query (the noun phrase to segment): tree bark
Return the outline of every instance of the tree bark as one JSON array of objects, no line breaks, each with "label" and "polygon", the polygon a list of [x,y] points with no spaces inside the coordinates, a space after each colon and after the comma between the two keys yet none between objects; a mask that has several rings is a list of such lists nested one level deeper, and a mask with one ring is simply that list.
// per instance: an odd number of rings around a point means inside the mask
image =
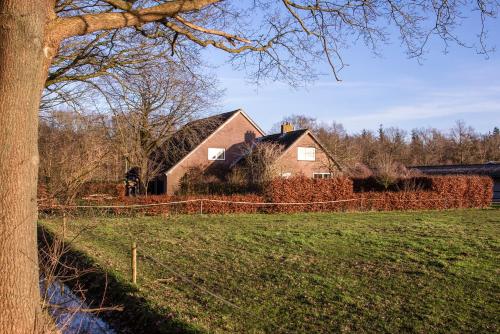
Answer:
[{"label": "tree bark", "polygon": [[40,97],[53,51],[44,41],[44,30],[49,17],[49,10],[53,5],[52,0],[0,0],[0,333],[30,333],[39,332],[44,327],[40,310],[39,277],[36,241],[38,152],[37,142],[38,130],[38,112]]}]

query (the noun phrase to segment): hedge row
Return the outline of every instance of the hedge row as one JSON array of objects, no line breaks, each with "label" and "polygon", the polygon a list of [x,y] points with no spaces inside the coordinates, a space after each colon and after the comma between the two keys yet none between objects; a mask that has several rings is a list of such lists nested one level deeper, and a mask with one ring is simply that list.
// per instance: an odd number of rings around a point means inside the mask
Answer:
[{"label": "hedge row", "polygon": [[493,184],[491,178],[483,176],[436,176],[424,178],[420,177],[413,181],[408,179],[406,185],[415,184],[419,185],[428,184],[428,190],[420,190],[418,186],[411,191],[409,187],[401,191],[384,191],[354,192],[353,182],[349,179],[341,178],[326,180],[320,180],[301,177],[275,180],[267,187],[264,198],[268,202],[315,202],[353,199],[353,201],[334,203],[302,205],[276,206],[268,208],[266,212],[280,212],[284,213],[297,212],[302,212],[352,210],[406,210],[429,209],[469,208],[476,207],[480,208],[490,206],[492,197],[492,188]]},{"label": "hedge row", "polygon": [[[119,214],[131,212],[139,212],[147,214],[163,214],[178,213],[193,214],[197,213],[212,214],[237,213],[255,213],[259,212],[259,206],[251,204],[237,204],[229,202],[239,202],[260,203],[265,200],[260,196],[252,194],[246,195],[214,196],[174,196],[160,195],[129,197],[120,197],[118,201],[110,204],[113,205],[147,205],[163,203],[172,203],[168,205],[163,205],[133,208],[113,208],[109,211]],[[201,197],[212,201],[198,201]],[[185,203],[175,203],[175,202],[189,201]]]},{"label": "hedge row", "polygon": [[493,193],[493,182],[491,178],[483,176],[444,176],[442,177],[431,177],[431,191],[425,191],[382,192],[368,192],[357,194],[362,200],[359,205],[364,205],[363,209],[372,210],[406,210],[429,209],[473,208],[481,208],[490,207]]},{"label": "hedge row", "polygon": [[[284,178],[276,179],[266,186],[264,193],[264,198],[266,202],[275,203],[304,203],[332,201],[354,199],[353,188],[353,183],[351,179],[342,177],[330,179],[311,179],[304,176],[298,176],[291,178]],[[330,203],[326,204],[320,203],[315,204],[299,205],[294,204],[286,205],[277,205],[266,207],[265,212],[276,213],[306,212],[323,211],[337,211],[350,209],[354,203],[352,202],[342,202],[338,203]]]},{"label": "hedge row", "polygon": [[[100,203],[98,205],[140,205],[193,200],[204,198],[203,203],[196,201],[166,205],[128,208],[110,208],[105,211],[117,214],[137,212],[154,215],[159,214],[182,213],[192,214],[202,212],[208,214],[239,213],[254,213],[258,212],[273,213],[316,212],[323,211],[406,210],[487,207],[491,204],[492,192],[492,181],[489,177],[479,176],[438,176],[426,178],[424,181],[429,183],[429,190],[422,190],[388,191],[384,192],[374,191],[357,193],[353,189],[353,180],[346,178],[322,179],[311,179],[304,177],[299,177],[275,180],[266,187],[262,196],[252,194],[219,196],[148,196],[128,197],[122,196],[110,202]],[[312,203],[314,204],[262,205],[243,203],[227,203],[230,202],[271,203]],[[329,201],[342,201],[334,203],[320,203]]]}]

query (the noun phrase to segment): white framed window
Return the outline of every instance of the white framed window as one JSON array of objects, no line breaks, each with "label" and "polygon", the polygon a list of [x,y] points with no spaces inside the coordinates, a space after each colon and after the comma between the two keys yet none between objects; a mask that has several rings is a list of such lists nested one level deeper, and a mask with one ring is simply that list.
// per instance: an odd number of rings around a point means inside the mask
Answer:
[{"label": "white framed window", "polygon": [[217,160],[225,160],[225,149],[223,148],[208,148],[208,160],[212,160],[210,161]]},{"label": "white framed window", "polygon": [[298,147],[298,156],[297,154],[298,160],[311,161],[315,161],[315,148],[313,147]]},{"label": "white framed window", "polygon": [[291,172],[282,172],[281,175],[282,178],[287,178],[291,177]]},{"label": "white framed window", "polygon": [[332,177],[332,174],[328,172],[314,172],[313,174],[313,178],[316,179],[328,179]]}]

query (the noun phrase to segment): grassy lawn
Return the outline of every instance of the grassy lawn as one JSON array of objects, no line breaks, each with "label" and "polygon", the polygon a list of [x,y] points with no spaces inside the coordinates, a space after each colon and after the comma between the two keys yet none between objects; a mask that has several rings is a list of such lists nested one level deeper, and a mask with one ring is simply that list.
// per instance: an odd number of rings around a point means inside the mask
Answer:
[{"label": "grassy lawn", "polygon": [[[500,209],[446,211],[366,213],[320,213],[316,214],[197,216],[77,219],[68,223],[69,237],[81,232],[73,247],[83,251],[105,268],[125,281],[129,279],[129,250],[131,240],[136,240],[139,250],[154,256],[176,272],[196,283],[198,288],[147,258],[139,257],[138,295],[144,297],[159,313],[180,319],[198,329],[214,332],[267,332],[271,333],[350,332],[498,332],[500,328],[500,283],[499,279],[500,249]],[[57,233],[60,229],[60,221],[44,220],[41,224]],[[220,296],[238,307],[230,306],[202,290],[200,286]]]}]

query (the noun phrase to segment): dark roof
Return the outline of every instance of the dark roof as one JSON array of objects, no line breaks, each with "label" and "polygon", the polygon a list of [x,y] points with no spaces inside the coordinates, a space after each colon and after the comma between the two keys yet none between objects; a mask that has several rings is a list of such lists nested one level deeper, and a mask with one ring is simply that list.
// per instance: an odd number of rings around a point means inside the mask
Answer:
[{"label": "dark roof", "polygon": [[492,163],[480,164],[471,164],[449,165],[425,166],[415,166],[410,168],[413,169],[418,170],[425,174],[436,175],[459,174],[464,174],[487,175],[496,178],[500,178],[500,163],[496,162],[490,162]]},{"label": "dark roof", "polygon": [[[283,152],[305,133],[309,130],[305,129],[299,129],[301,130],[296,130],[284,133],[277,133],[264,136],[256,138],[256,142],[274,143],[278,144]],[[245,164],[245,157],[246,156],[242,155],[231,164],[231,168]]]},{"label": "dark roof", "polygon": [[201,119],[195,120],[186,124],[174,134],[173,133],[172,139],[167,142],[162,149],[163,171],[167,171],[174,166],[207,138],[222,125],[240,110],[240,109],[220,114]]},{"label": "dark roof", "polygon": [[285,150],[289,147],[298,139],[305,133],[309,130],[306,129],[299,129],[301,130],[296,130],[284,133],[285,134],[279,133],[273,134],[261,137],[257,139],[259,142],[263,142],[274,143],[281,145],[283,148],[283,150]]}]

